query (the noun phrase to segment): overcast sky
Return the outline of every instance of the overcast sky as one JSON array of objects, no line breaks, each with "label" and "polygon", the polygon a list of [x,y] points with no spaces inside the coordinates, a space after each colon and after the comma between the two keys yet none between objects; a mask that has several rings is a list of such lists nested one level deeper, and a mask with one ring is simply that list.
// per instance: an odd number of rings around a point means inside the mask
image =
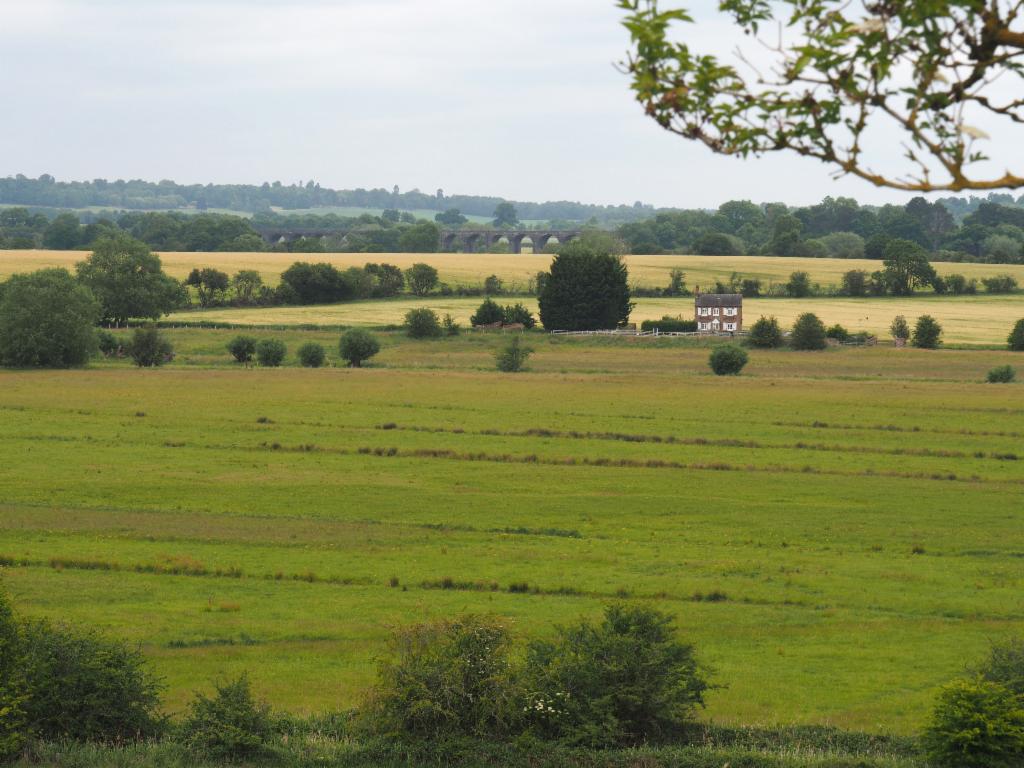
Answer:
[{"label": "overcast sky", "polygon": [[[635,199],[661,206],[712,207],[734,198],[805,204],[827,195],[851,195],[865,202],[902,201],[910,197],[853,180],[832,181],[827,166],[788,155],[742,161],[723,157],[665,132],[643,116],[628,87],[628,79],[614,68],[629,43],[612,0],[0,0],[0,104],[0,175],[51,173],[59,179],[125,178],[230,183],[315,181],[334,188],[379,187],[494,195],[523,200],[569,199],[597,203],[632,203]],[[689,33],[717,53],[729,51],[729,27],[711,12],[712,0],[691,0],[701,20]]]}]

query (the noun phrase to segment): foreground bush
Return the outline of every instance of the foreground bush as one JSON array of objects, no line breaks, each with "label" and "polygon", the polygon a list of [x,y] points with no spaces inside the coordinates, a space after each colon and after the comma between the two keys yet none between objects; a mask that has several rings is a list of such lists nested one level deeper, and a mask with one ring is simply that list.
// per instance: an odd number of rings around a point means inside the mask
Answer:
[{"label": "foreground bush", "polygon": [[287,348],[285,344],[281,341],[276,339],[263,339],[256,344],[256,359],[260,366],[267,367],[276,367],[280,366],[286,356]]},{"label": "foreground bush", "polygon": [[90,291],[75,281],[67,271],[62,269],[45,269],[26,275],[15,275],[6,282],[0,295],[0,366],[65,368],[84,365],[97,346],[93,325],[100,319],[101,307]]},{"label": "foreground bush", "polygon": [[160,366],[173,359],[173,346],[159,331],[155,326],[147,325],[147,326],[135,329],[131,339],[127,346],[127,352],[138,367],[153,367]]},{"label": "foreground bush", "polygon": [[922,315],[917,319],[911,339],[912,346],[927,349],[935,349],[941,344],[942,327],[934,318],[929,315]]},{"label": "foreground bush", "polygon": [[1013,351],[1024,351],[1024,318],[1017,321],[1007,340],[1009,349]]},{"label": "foreground bush", "polygon": [[522,345],[520,337],[516,335],[512,339],[505,347],[496,353],[496,366],[499,371],[506,372],[518,372],[523,370],[526,361],[532,353],[531,349]]},{"label": "foreground bush", "polygon": [[890,326],[890,333],[894,340],[900,343],[904,343],[911,337],[911,332],[906,318],[902,315],[898,315],[893,320]]},{"label": "foreground bush", "polygon": [[475,327],[480,326],[491,325],[504,322],[504,313],[501,306],[488,297],[481,304],[475,313],[470,319],[470,324]]},{"label": "foreground bush", "polygon": [[339,343],[339,356],[352,367],[361,367],[362,363],[379,353],[380,345],[376,338],[368,332],[362,329],[351,329],[343,335]]},{"label": "foreground bush", "polygon": [[987,383],[1010,383],[1015,379],[1016,373],[1015,369],[1009,365],[1005,365],[991,369],[987,375]]},{"label": "foreground bush", "polygon": [[441,336],[443,332],[438,316],[435,312],[427,308],[412,309],[406,313],[404,322],[408,336],[415,339],[428,338],[436,338]]},{"label": "foreground bush", "polygon": [[793,348],[797,350],[821,350],[826,348],[826,329],[820,319],[813,313],[804,313],[799,316],[794,324],[791,335],[791,343]]},{"label": "foreground bush", "polygon": [[18,628],[13,611],[5,594],[0,590],[0,762],[21,749],[26,730],[23,706],[25,697],[23,672],[24,662]]},{"label": "foreground bush", "polygon": [[749,360],[747,354],[740,346],[729,344],[717,347],[710,353],[709,364],[713,372],[717,375],[738,375]]},{"label": "foreground bush", "polygon": [[749,328],[748,341],[751,346],[761,348],[774,348],[781,347],[784,342],[784,336],[776,318],[762,316]]},{"label": "foreground bush", "polygon": [[316,368],[321,367],[324,363],[326,358],[326,354],[323,346],[315,342],[307,342],[298,349],[297,354],[300,364],[304,367]]},{"label": "foreground bush", "polygon": [[1024,700],[1002,684],[979,678],[957,681],[944,688],[939,697],[924,735],[924,741],[929,757],[939,766],[950,768],[1018,768],[1024,764]]},{"label": "foreground bush", "polygon": [[256,350],[257,341],[252,337],[240,335],[232,339],[227,345],[228,350],[237,363],[248,364],[253,360]]},{"label": "foreground bush", "polygon": [[216,687],[216,695],[211,699],[199,692],[190,704],[187,716],[180,729],[180,737],[186,748],[196,756],[221,761],[244,760],[259,760],[273,755],[277,738],[269,706],[254,699],[247,676],[243,676],[235,680]]}]

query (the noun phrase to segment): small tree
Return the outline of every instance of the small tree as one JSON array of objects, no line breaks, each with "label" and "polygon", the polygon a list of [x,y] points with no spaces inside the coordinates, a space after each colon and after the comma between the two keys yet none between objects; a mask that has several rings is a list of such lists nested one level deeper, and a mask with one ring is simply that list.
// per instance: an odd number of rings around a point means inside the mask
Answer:
[{"label": "small tree", "polygon": [[303,367],[317,368],[323,366],[326,359],[326,354],[324,348],[321,344],[314,342],[308,342],[299,347],[297,354],[298,360]]},{"label": "small tree", "polygon": [[197,692],[181,728],[181,738],[188,750],[199,758],[214,761],[258,761],[272,756],[277,738],[269,705],[254,699],[248,678],[243,675],[235,680],[216,686],[216,695],[211,698]]},{"label": "small tree", "polygon": [[438,283],[438,271],[433,267],[424,263],[415,263],[405,273],[406,281],[411,292],[418,296],[426,296]]},{"label": "small tree", "polygon": [[710,355],[709,364],[713,372],[717,375],[738,375],[748,361],[747,353],[737,345],[728,344],[714,348]]},{"label": "small tree", "polygon": [[1020,697],[1003,685],[979,678],[957,681],[947,686],[940,693],[923,739],[928,755],[937,765],[946,768],[1015,768],[1024,763],[1024,710]]},{"label": "small tree", "polygon": [[252,337],[240,335],[232,339],[227,345],[228,350],[237,363],[248,364],[252,361],[255,354],[257,341]]},{"label": "small tree", "polygon": [[987,293],[994,294],[1001,294],[1012,293],[1016,291],[1018,287],[1017,281],[1013,276],[1004,274],[982,279],[982,283],[985,287]]},{"label": "small tree", "polygon": [[1024,318],[1017,321],[1008,338],[1008,346],[1011,351],[1024,351]]},{"label": "small tree", "polygon": [[827,348],[825,324],[813,313],[804,313],[799,316],[794,324],[791,335],[791,343],[794,350],[821,350]]},{"label": "small tree", "polygon": [[256,358],[260,366],[267,367],[276,367],[280,366],[286,355],[287,349],[285,343],[277,339],[263,339],[256,344]]},{"label": "small tree", "polygon": [[155,319],[181,304],[183,292],[179,282],[163,273],[160,257],[152,253],[146,244],[124,233],[98,238],[91,256],[76,265],[78,279],[91,290],[101,304],[103,319],[121,323],[131,318]]},{"label": "small tree", "polygon": [[762,316],[749,328],[748,341],[751,346],[761,348],[776,348],[782,346],[784,342],[783,333],[776,318]]},{"label": "small tree", "polygon": [[471,325],[475,327],[495,324],[504,322],[504,314],[501,307],[488,296],[478,308],[476,312],[470,319]]},{"label": "small tree", "polygon": [[526,361],[532,353],[531,349],[522,345],[521,340],[519,335],[515,335],[507,345],[496,353],[496,365],[498,370],[504,372],[518,372],[523,370]]},{"label": "small tree", "polygon": [[350,367],[361,367],[362,363],[379,353],[380,345],[376,338],[365,330],[356,328],[348,331],[341,337],[339,344],[339,353],[341,358],[347,362]]},{"label": "small tree", "polygon": [[16,753],[21,746],[26,735],[26,726],[24,712],[24,705],[26,697],[24,674],[25,661],[24,651],[19,632],[19,624],[5,593],[0,588],[0,762]]},{"label": "small tree", "polygon": [[173,346],[159,331],[154,325],[149,325],[134,329],[132,338],[127,347],[128,354],[139,367],[157,367],[173,359]]},{"label": "small tree", "polygon": [[1009,383],[1015,380],[1016,373],[1015,369],[1009,365],[1003,365],[990,370],[987,375],[987,383]]},{"label": "small tree", "polygon": [[428,308],[410,309],[405,316],[405,325],[408,336],[412,338],[433,338],[440,337],[443,332],[437,314]]},{"label": "small tree", "polygon": [[827,338],[833,339],[842,342],[844,342],[848,340],[850,336],[849,332],[840,324],[835,324],[827,329],[826,334]]},{"label": "small tree", "polygon": [[936,274],[929,262],[927,252],[916,242],[904,239],[893,239],[886,244],[884,251],[884,269],[882,273],[883,282],[889,291],[895,295],[911,295],[917,287],[930,284],[935,280]]},{"label": "small tree", "polygon": [[844,273],[842,280],[842,293],[847,296],[856,297],[864,296],[868,293],[870,278],[869,274],[863,270],[851,270]]},{"label": "small tree", "polygon": [[796,271],[791,274],[789,279],[785,286],[787,295],[796,298],[801,298],[809,296],[812,290],[809,274],[804,271]]},{"label": "small tree", "polygon": [[934,318],[929,315],[922,315],[917,319],[911,339],[911,344],[915,347],[926,349],[935,349],[941,344],[942,327]]},{"label": "small tree", "polygon": [[461,328],[452,315],[446,312],[442,320],[442,325],[446,336],[457,336],[460,334]]},{"label": "small tree", "polygon": [[612,242],[596,239],[583,242],[573,241],[563,247],[553,261],[550,273],[539,296],[540,317],[544,327],[550,330],[592,330],[616,328],[626,323],[633,308],[628,285],[628,272],[620,257],[612,252]]},{"label": "small tree", "polygon": [[525,328],[530,329],[536,325],[536,321],[531,312],[521,303],[517,303],[514,305],[507,305],[502,309],[503,317],[503,321],[506,325],[515,324],[522,324]]},{"label": "small tree", "polygon": [[890,326],[890,334],[897,342],[904,343],[910,338],[911,333],[909,325],[906,319],[902,314],[895,317]]},{"label": "small tree", "polygon": [[503,291],[503,281],[496,275],[492,274],[485,279],[484,284],[484,293],[488,296],[500,295]]}]

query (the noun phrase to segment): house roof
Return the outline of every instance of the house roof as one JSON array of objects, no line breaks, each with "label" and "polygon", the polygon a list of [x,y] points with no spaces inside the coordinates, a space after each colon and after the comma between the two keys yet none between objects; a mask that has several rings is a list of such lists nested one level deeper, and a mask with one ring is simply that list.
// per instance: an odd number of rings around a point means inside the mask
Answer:
[{"label": "house roof", "polygon": [[742,294],[702,294],[696,295],[696,307],[742,307]]}]

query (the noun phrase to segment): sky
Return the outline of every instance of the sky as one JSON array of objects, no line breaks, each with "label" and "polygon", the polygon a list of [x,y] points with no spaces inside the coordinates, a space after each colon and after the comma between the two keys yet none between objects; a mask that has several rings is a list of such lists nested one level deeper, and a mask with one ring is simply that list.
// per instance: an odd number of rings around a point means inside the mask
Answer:
[{"label": "sky", "polygon": [[[614,0],[0,0],[0,105],[0,176],[51,174],[61,180],[103,178],[171,179],[183,183],[317,182],[331,188],[379,187],[492,195],[523,201],[568,200],[606,204],[642,202],[659,206],[712,208],[731,198],[809,204],[826,195],[847,195],[868,203],[905,202],[910,194],[879,189],[856,179],[833,180],[827,165],[786,154],[746,160],[716,156],[705,148],[665,132],[643,115],[616,63],[624,58],[629,42]],[[685,32],[712,52],[727,55],[734,41],[728,23],[714,12],[712,0],[690,0],[698,22]],[[881,150],[895,161],[892,146]]]}]

